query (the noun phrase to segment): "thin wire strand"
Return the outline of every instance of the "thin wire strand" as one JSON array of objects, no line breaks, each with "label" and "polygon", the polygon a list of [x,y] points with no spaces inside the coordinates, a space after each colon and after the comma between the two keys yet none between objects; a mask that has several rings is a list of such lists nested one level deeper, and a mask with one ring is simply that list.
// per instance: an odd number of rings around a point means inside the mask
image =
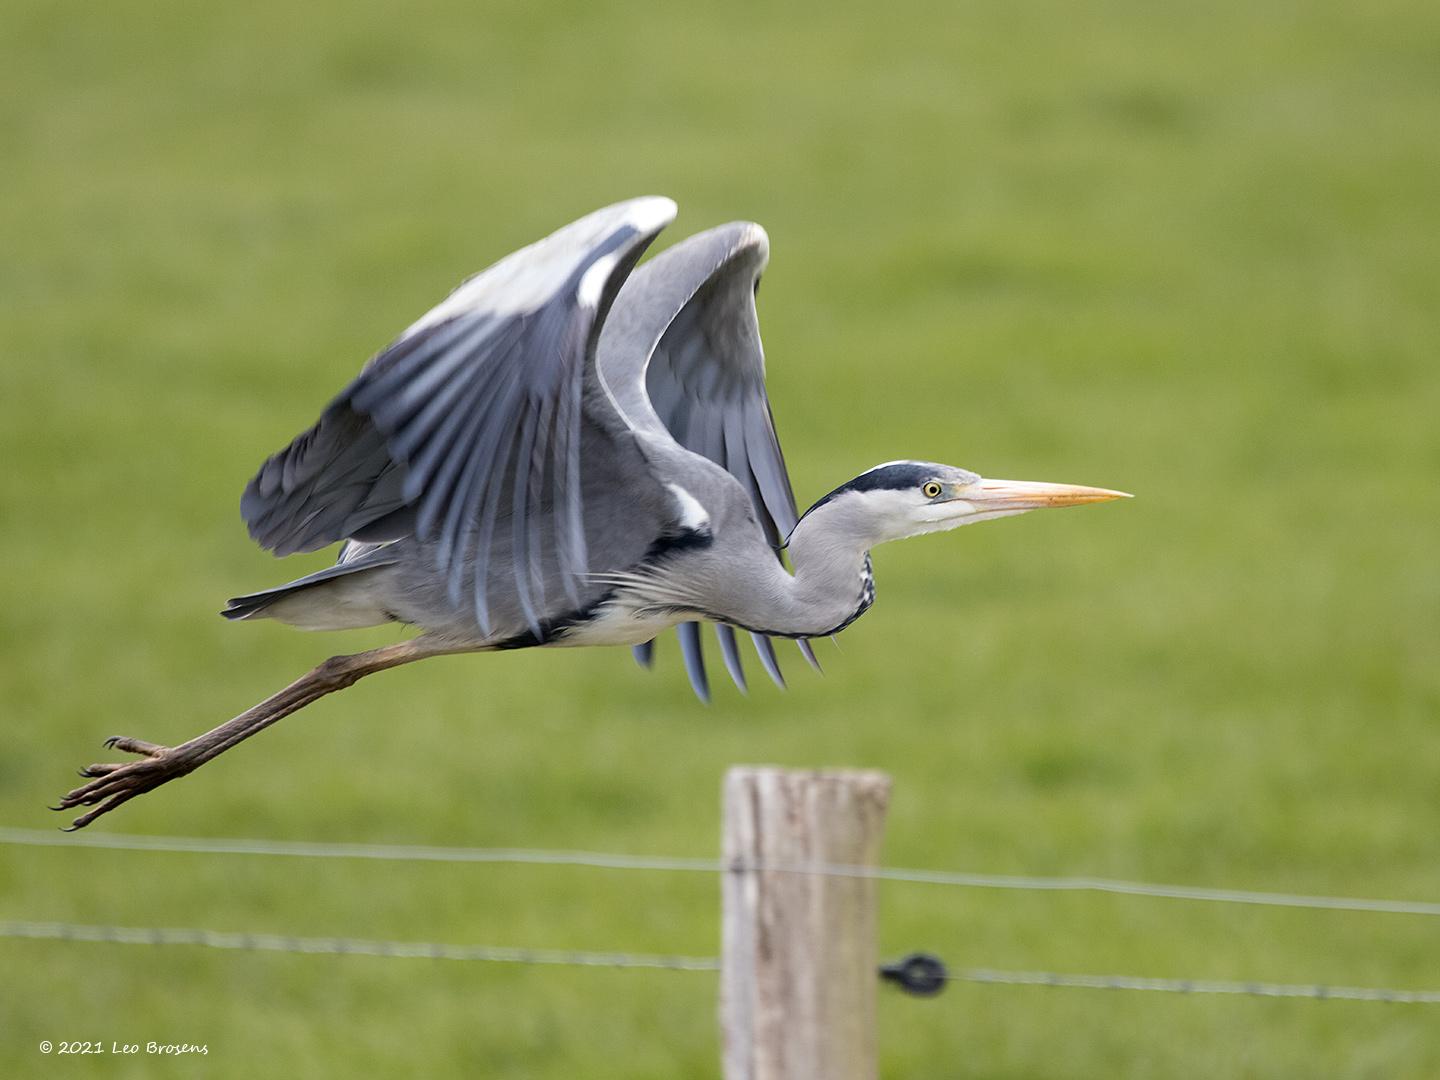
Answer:
[{"label": "thin wire strand", "polygon": [[1159,992],[1189,994],[1239,995],[1327,1000],[1331,999],[1409,1004],[1440,1004],[1440,990],[1412,990],[1387,988],[1268,983],[1248,981],[1165,979],[1117,975],[1068,974],[1040,971],[1006,971],[986,969],[971,969],[948,976],[949,981],[961,980],[973,983]]},{"label": "thin wire strand", "polygon": [[228,932],[189,928],[146,928],[50,922],[0,921],[0,937],[148,945],[195,945],[219,949],[495,962],[516,964],[659,969],[682,971],[718,971],[720,962],[712,957],[701,957],[460,945],[424,942],[402,942],[333,937],[307,937],[260,933]]},{"label": "thin wire strand", "polygon": [[[716,957],[532,949],[326,937],[321,938],[183,928],[145,928],[48,922],[0,921],[0,937],[141,945],[189,945],[223,949],[305,954],[354,955],[394,958],[494,962],[512,964],[715,972],[722,966]],[[976,968],[948,974],[947,981],[992,984],[1326,1000],[1342,1000],[1402,1004],[1440,1004],[1440,990],[1426,990],[1230,981],[1165,979],[1118,975],[1071,974],[1039,971],[1010,971]]]},{"label": "thin wire strand", "polygon": [[82,847],[121,850],[465,863],[561,865],[624,870],[713,873],[754,870],[870,879],[961,887],[1054,892],[1093,892],[1170,899],[1316,909],[1345,910],[1430,916],[1440,916],[1440,903],[1433,902],[1298,894],[1190,886],[1088,877],[1044,877],[831,864],[729,864],[717,859],[633,855],[582,851],[363,844],[89,833],[61,835],[50,831],[0,827],[0,843],[57,847]]},{"label": "thin wire strand", "polygon": [[0,843],[58,847],[76,846],[118,850],[257,855],[458,863],[491,863],[578,866],[624,870],[678,871],[716,873],[726,868],[718,859],[641,856],[583,851],[364,844],[99,833],[60,834],[52,831],[0,827]]}]

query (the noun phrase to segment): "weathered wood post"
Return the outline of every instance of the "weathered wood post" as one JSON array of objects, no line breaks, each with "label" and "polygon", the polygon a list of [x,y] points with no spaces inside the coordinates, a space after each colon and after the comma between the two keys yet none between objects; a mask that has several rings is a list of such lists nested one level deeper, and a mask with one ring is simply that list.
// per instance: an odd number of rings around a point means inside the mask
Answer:
[{"label": "weathered wood post", "polygon": [[877,864],[890,789],[888,775],[871,771],[802,771],[746,766],[729,769],[724,784],[723,950],[720,998],[725,1080],[874,1080],[877,1074],[875,1001],[877,989],[876,881],[864,877],[798,872],[793,868],[816,864],[866,866]]}]

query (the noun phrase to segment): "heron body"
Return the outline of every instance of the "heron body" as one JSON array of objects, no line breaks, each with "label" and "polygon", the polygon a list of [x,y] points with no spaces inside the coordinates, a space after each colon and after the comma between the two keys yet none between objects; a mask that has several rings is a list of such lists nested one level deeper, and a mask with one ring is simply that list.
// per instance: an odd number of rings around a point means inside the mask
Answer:
[{"label": "heron body", "polygon": [[888,461],[844,483],[799,515],[766,395],[755,296],[769,253],[765,232],[750,222],[722,226],[681,242],[636,269],[640,255],[676,212],[671,200],[651,196],[596,211],[467,280],[377,356],[326,407],[317,423],[264,463],[244,492],[240,508],[254,539],[280,556],[341,543],[336,565],[282,586],[234,598],[222,614],[240,620],[271,618],[313,631],[397,623],[418,627],[418,638],[330,662],[226,724],[173,749],[127,738],[111,741],[142,759],[85,770],[92,781],[65,796],[61,807],[97,806],[74,822],[77,828],[134,796],[185,773],[298,708],[373,672],[436,654],[547,646],[630,645],[647,664],[655,637],[678,626],[684,660],[697,694],[708,697],[699,626],[714,623],[727,671],[745,688],[737,631],[749,634],[770,677],[782,682],[772,638],[794,638],[813,664],[807,640],[840,632],[869,608],[875,596],[870,551],[880,543],[1036,509],[1122,497],[1099,488],[987,480],[962,468],[921,461]]}]

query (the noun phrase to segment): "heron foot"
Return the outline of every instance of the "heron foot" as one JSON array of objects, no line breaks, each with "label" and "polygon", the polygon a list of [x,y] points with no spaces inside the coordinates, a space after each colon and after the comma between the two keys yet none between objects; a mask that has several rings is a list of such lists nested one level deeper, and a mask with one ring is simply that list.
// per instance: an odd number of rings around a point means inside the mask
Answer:
[{"label": "heron foot", "polygon": [[79,771],[89,782],[68,792],[52,810],[62,811],[81,806],[96,807],[78,817],[64,831],[74,831],[82,828],[131,799],[188,773],[203,762],[188,746],[172,748],[129,737],[117,736],[105,741],[106,747],[140,755],[140,760],[120,763],[93,763]]}]

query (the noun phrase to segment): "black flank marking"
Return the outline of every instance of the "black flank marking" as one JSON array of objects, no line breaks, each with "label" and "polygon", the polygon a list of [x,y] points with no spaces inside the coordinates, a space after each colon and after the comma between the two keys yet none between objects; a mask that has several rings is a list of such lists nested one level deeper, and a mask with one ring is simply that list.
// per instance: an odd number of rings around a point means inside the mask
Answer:
[{"label": "black flank marking", "polygon": [[616,591],[610,588],[586,608],[578,608],[550,619],[541,620],[538,627],[499,641],[489,647],[499,650],[508,650],[542,646],[551,643],[575,627],[589,622],[597,616],[598,610],[613,599]]},{"label": "black flank marking", "polygon": [[670,534],[663,534],[652,543],[640,561],[639,568],[649,568],[672,559],[685,551],[702,549],[713,544],[713,535],[709,529],[704,530],[685,530]]},{"label": "black flank marking", "polygon": [[[575,609],[552,618],[542,620],[536,631],[528,630],[495,643],[490,646],[498,651],[542,646],[550,643],[577,627],[582,626],[597,618],[600,610],[616,598],[618,590],[612,587],[587,606]],[[642,571],[668,561],[686,551],[705,548],[713,543],[713,534],[708,530],[684,530],[674,533],[663,534],[653,541],[638,564],[630,568],[630,572]]]}]

